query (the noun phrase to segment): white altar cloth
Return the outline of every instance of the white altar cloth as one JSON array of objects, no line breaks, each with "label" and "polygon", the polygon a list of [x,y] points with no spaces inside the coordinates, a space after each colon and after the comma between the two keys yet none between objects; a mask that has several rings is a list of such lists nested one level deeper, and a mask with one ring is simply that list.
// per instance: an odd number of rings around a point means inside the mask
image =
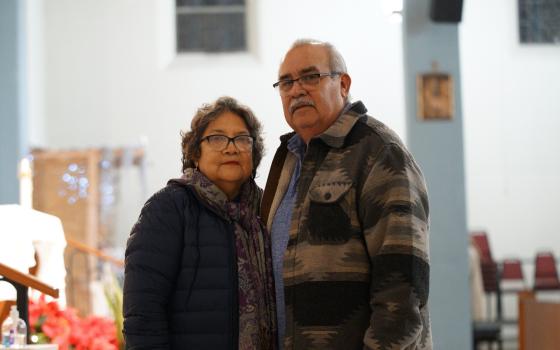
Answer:
[{"label": "white altar cloth", "polygon": [[[0,205],[0,262],[23,273],[28,273],[28,269],[35,265],[34,252],[37,251],[40,263],[37,278],[48,285],[59,289],[59,297],[57,301],[62,308],[66,305],[65,290],[65,281],[66,271],[64,265],[64,251],[66,244],[62,223],[58,217],[35,210],[16,205]],[[0,283],[0,300],[15,300],[15,290],[5,283]]]}]

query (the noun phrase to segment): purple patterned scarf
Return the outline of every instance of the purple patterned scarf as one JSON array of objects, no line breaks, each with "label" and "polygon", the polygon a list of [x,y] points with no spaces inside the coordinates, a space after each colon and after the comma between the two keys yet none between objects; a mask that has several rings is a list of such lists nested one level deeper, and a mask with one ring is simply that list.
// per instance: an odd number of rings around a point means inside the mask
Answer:
[{"label": "purple patterned scarf", "polygon": [[181,179],[190,185],[209,208],[217,214],[234,225],[238,273],[239,323],[239,350],[246,350],[252,349],[262,350],[277,349],[276,311],[271,256],[271,245],[270,236],[257,215],[259,208],[262,191],[251,178],[242,185],[237,200],[229,201],[226,195],[203,174],[196,169],[187,169]]}]

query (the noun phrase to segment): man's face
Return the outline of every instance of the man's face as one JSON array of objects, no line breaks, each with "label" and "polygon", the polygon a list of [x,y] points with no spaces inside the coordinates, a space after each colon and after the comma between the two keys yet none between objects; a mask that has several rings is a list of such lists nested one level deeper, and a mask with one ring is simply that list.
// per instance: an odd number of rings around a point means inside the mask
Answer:
[{"label": "man's face", "polygon": [[[285,118],[290,126],[307,144],[311,138],[320,134],[330,127],[335,121],[343,107],[350,87],[350,77],[346,74],[322,77],[317,85],[309,85],[303,84],[299,81],[294,83],[288,91],[280,91]],[[313,73],[330,73],[329,60],[327,49],[323,46],[310,44],[294,48],[287,53],[279,69],[279,80],[288,79],[296,79],[303,75]]]}]

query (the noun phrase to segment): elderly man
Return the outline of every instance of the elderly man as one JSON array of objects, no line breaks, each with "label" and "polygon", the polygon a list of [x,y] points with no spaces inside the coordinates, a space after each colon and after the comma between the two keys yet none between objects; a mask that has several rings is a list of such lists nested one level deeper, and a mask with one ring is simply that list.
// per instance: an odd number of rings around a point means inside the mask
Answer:
[{"label": "elderly man", "polygon": [[284,349],[430,349],[432,345],[428,311],[429,268],[428,251],[428,200],[424,179],[418,166],[397,135],[380,122],[366,114],[367,110],[361,101],[350,103],[349,94],[351,80],[342,57],[331,44],[312,40],[298,40],[286,53],[279,70],[279,80],[273,86],[279,90],[286,121],[294,131],[282,137],[269,174],[262,205],[262,216],[272,234],[274,268],[276,283],[279,329]]}]

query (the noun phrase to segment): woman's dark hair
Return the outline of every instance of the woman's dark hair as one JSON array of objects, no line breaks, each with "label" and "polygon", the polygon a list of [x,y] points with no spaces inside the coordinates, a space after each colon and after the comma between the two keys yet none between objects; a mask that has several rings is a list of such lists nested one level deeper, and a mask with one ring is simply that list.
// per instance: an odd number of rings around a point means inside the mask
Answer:
[{"label": "woman's dark hair", "polygon": [[250,134],[254,139],[252,152],[253,168],[252,177],[254,178],[258,167],[264,154],[264,144],[262,136],[262,126],[253,113],[249,108],[241,104],[234,98],[225,96],[220,98],[213,103],[202,105],[197,111],[191,122],[191,130],[187,132],[181,132],[182,142],[182,170],[184,173],[187,168],[196,168],[195,161],[199,159],[201,154],[200,145],[201,139],[208,125],[226,112],[234,113],[243,119],[247,127]]}]

